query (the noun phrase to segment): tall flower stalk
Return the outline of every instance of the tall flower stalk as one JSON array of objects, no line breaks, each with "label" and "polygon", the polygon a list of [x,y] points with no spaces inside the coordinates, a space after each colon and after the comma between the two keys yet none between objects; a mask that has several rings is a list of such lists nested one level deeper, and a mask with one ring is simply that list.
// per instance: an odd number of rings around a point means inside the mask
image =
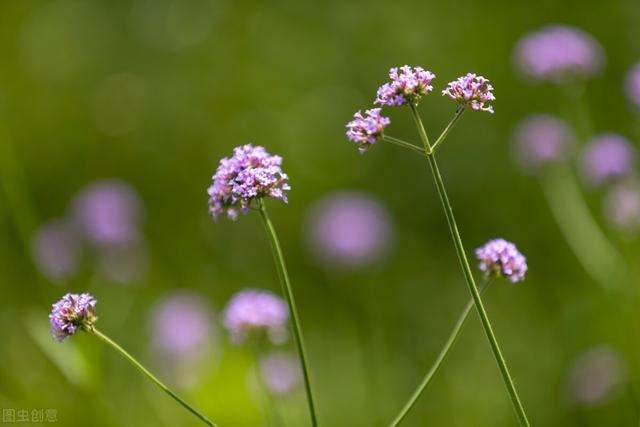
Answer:
[{"label": "tall flower stalk", "polygon": [[306,394],[312,426],[317,427],[317,419],[310,381],[308,362],[302,329],[289,276],[280,243],[274,227],[267,212],[264,198],[271,198],[287,203],[287,192],[290,188],[287,176],[281,168],[282,158],[268,153],[263,147],[248,144],[235,148],[232,157],[222,159],[213,177],[213,182],[208,189],[210,213],[215,220],[224,214],[232,220],[236,220],[240,214],[245,214],[252,210],[258,210],[269,239],[281,284],[290,312],[294,338],[300,359],[304,378]]},{"label": "tall flower stalk", "polygon": [[89,332],[110,346],[146,376],[158,387],[205,424],[212,427],[217,427],[214,423],[180,397],[147,369],[141,363],[122,347],[94,326],[97,319],[95,309],[97,302],[92,295],[85,293],[81,294],[68,294],[53,305],[50,317],[52,335],[60,342],[80,330]]},{"label": "tall flower stalk", "polygon": [[[423,147],[421,150],[413,144],[385,136],[385,129],[390,123],[389,119],[381,115],[380,109],[367,110],[368,117],[362,116],[359,112],[355,114],[353,120],[347,124],[347,137],[357,144],[361,153],[368,149],[379,139],[414,150],[418,148],[427,160],[447,221],[458,259],[463,275],[499,368],[518,419],[522,425],[529,426],[529,422],[490,322],[474,279],[465,251],[455,218],[435,156],[435,152],[440,146],[465,109],[493,113],[493,108],[489,103],[494,100],[493,88],[487,79],[472,73],[467,74],[448,84],[442,95],[450,98],[457,102],[458,108],[449,123],[437,139],[435,144],[431,144],[425,127],[417,109],[419,101],[433,89],[431,82],[436,76],[420,67],[405,67],[393,68],[389,72],[390,81],[379,88],[374,103],[383,106],[409,106],[415,124]],[[415,393],[399,416],[401,420],[417,398]],[[427,374],[425,387],[431,377]]]}]

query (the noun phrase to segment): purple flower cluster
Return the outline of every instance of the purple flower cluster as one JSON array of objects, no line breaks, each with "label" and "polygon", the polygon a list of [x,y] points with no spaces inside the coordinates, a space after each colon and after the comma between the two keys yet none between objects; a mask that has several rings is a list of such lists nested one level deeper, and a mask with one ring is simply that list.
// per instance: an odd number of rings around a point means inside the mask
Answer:
[{"label": "purple flower cluster", "polygon": [[629,175],[634,167],[636,156],[635,151],[626,138],[616,134],[604,134],[594,137],[588,144],[582,158],[582,167],[585,178],[591,185],[597,185]]},{"label": "purple flower cluster", "polygon": [[288,353],[279,351],[274,351],[262,357],[259,362],[260,372],[269,391],[275,395],[282,396],[294,391],[296,387],[300,384],[301,378],[300,364],[298,358]]},{"label": "purple flower cluster", "polygon": [[485,111],[493,114],[493,107],[485,104],[496,99],[492,92],[493,88],[488,79],[473,73],[469,73],[447,84],[447,88],[442,91],[442,96],[447,96],[454,100],[464,107],[469,107],[474,110],[479,111]]},{"label": "purple flower cluster", "polygon": [[253,200],[257,200],[264,197],[269,197],[287,202],[286,192],[291,189],[288,183],[288,177],[281,169],[282,157],[269,154],[263,147],[247,144],[235,148],[232,157],[222,159],[213,177],[213,183],[208,189],[210,213],[215,220],[225,213],[230,219],[235,220],[240,213],[247,213]]},{"label": "purple flower cluster", "polygon": [[485,245],[476,249],[475,253],[478,260],[480,261],[479,268],[488,277],[494,277],[503,276],[513,283],[521,282],[524,279],[527,268],[526,258],[520,253],[514,244],[503,239],[498,239],[489,240]]},{"label": "purple flower cluster", "polygon": [[48,222],[37,230],[32,240],[32,255],[37,266],[42,273],[50,279],[56,281],[66,279],[74,273],[80,261],[82,244],[80,237],[72,224],[65,219],[56,219]]},{"label": "purple flower cluster", "polygon": [[536,170],[550,163],[566,161],[570,149],[575,145],[575,137],[567,124],[561,120],[549,115],[534,115],[525,119],[517,128],[515,133],[516,153],[518,159],[524,168],[531,170]]},{"label": "purple flower cluster", "polygon": [[602,48],[596,40],[588,34],[579,29],[561,25],[551,25],[543,28],[522,38],[516,46],[515,59],[520,69],[528,76],[537,80],[544,80],[556,82],[562,82],[574,76],[588,77],[598,73],[602,68],[604,61],[604,56]]},{"label": "purple flower cluster", "polygon": [[568,392],[573,403],[588,406],[594,406],[600,404],[620,390],[628,379],[628,367],[626,362],[618,351],[609,345],[603,344],[586,350],[576,358],[569,372],[568,379]]},{"label": "purple flower cluster", "polygon": [[640,108],[640,63],[636,63],[629,72],[627,77],[626,84],[627,94],[629,98],[636,106]]},{"label": "purple flower cluster", "polygon": [[356,143],[361,154],[367,151],[377,140],[382,134],[386,126],[390,124],[390,119],[381,115],[381,108],[374,108],[365,111],[364,115],[359,111],[354,114],[353,119],[346,126],[348,130],[346,133],[348,139]]},{"label": "purple flower cluster", "polygon": [[53,304],[51,312],[49,316],[51,327],[51,332],[54,338],[59,341],[63,341],[67,337],[73,335],[78,329],[85,330],[90,329],[97,319],[95,309],[97,302],[93,296],[87,293],[77,294],[68,293],[62,297],[59,301]]},{"label": "purple flower cluster", "polygon": [[377,92],[377,96],[374,102],[375,104],[389,106],[399,106],[409,103],[416,105],[422,97],[433,90],[431,82],[436,76],[431,72],[426,70],[419,66],[413,67],[404,64],[404,66],[391,68],[389,74],[391,81],[380,86]]},{"label": "purple flower cluster", "polygon": [[624,231],[637,231],[640,227],[640,189],[637,184],[624,183],[614,187],[607,195],[604,201],[604,213],[612,225]]},{"label": "purple flower cluster", "polygon": [[246,289],[235,294],[228,303],[223,314],[223,324],[230,334],[233,342],[241,344],[252,334],[266,334],[270,341],[276,344],[284,342],[287,338],[286,327],[289,316],[289,311],[287,305],[283,299],[268,291],[253,289]]}]

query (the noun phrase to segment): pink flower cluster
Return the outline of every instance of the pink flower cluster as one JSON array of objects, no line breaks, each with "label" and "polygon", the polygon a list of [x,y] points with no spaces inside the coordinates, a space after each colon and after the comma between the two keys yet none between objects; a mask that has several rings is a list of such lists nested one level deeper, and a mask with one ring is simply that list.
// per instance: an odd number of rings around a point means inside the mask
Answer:
[{"label": "pink flower cluster", "polygon": [[354,114],[353,119],[346,126],[348,130],[346,134],[348,139],[356,143],[361,154],[367,151],[377,140],[382,134],[386,126],[390,123],[390,119],[381,115],[381,108],[373,108],[365,111],[364,115],[359,111]]},{"label": "pink flower cluster", "polygon": [[433,90],[431,82],[436,76],[431,72],[426,70],[419,66],[413,67],[406,65],[401,67],[395,67],[390,69],[389,74],[391,81],[380,86],[377,92],[377,96],[374,103],[379,105],[394,106],[399,106],[408,103],[417,104],[421,97],[427,94]]},{"label": "pink flower cluster", "polygon": [[443,96],[447,96],[457,102],[462,106],[470,108],[477,111],[485,111],[490,113],[494,112],[493,107],[485,104],[496,99],[492,92],[493,88],[488,79],[473,73],[469,73],[447,84],[447,88],[441,92]]}]

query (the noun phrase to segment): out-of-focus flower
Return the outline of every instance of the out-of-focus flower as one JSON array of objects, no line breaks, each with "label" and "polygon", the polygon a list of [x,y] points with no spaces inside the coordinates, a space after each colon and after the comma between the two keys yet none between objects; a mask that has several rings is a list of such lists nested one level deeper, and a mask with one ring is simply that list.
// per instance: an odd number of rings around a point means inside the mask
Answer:
[{"label": "out-of-focus flower", "polygon": [[614,187],[606,196],[604,202],[604,212],[609,221],[616,227],[625,231],[637,231],[640,227],[640,187],[636,184],[623,183]]},{"label": "out-of-focus flower", "polygon": [[593,185],[599,185],[605,182],[626,176],[630,174],[635,164],[636,155],[635,151],[626,138],[616,134],[604,134],[595,137],[591,140],[586,148],[582,158],[582,169],[586,180]]},{"label": "out-of-focus flower", "polygon": [[484,245],[476,249],[475,253],[478,260],[480,261],[479,268],[488,277],[494,277],[503,276],[513,283],[523,281],[527,270],[526,259],[518,250],[514,244],[503,239],[499,238],[490,240]]},{"label": "out-of-focus flower", "polygon": [[575,136],[569,127],[564,121],[549,115],[534,115],[527,118],[522,122],[518,126],[515,133],[516,155],[519,161],[524,168],[531,170],[536,170],[550,163],[557,162],[562,162],[566,160],[571,149],[575,143]]},{"label": "out-of-focus flower", "polygon": [[377,96],[374,102],[376,104],[386,106],[398,106],[410,103],[416,105],[422,97],[434,89],[430,82],[437,76],[421,67],[413,67],[406,65],[401,67],[395,67],[390,69],[389,74],[391,81],[380,86],[377,92]]},{"label": "out-of-focus flower", "polygon": [[47,223],[37,230],[32,240],[32,255],[37,266],[42,273],[50,279],[56,281],[65,279],[71,276],[76,270],[80,261],[82,248],[81,240],[73,226],[66,219],[56,219]]},{"label": "out-of-focus flower", "polygon": [[260,335],[265,334],[273,344],[279,344],[287,340],[287,323],[289,316],[289,310],[284,300],[270,292],[256,289],[246,289],[235,294],[228,303],[223,314],[223,324],[230,334],[233,342],[237,344],[243,343],[246,339],[255,334]]},{"label": "out-of-focus flower", "polygon": [[627,94],[630,100],[638,107],[640,107],[640,63],[636,63],[631,69],[628,74],[626,82],[626,88]]},{"label": "out-of-focus flower", "polygon": [[538,80],[550,81],[559,83],[575,77],[588,77],[596,74],[602,69],[604,62],[604,53],[598,42],[588,34],[579,29],[561,25],[553,25],[544,27],[522,38],[515,47],[515,59],[519,67],[528,77]]},{"label": "out-of-focus flower", "polygon": [[364,115],[359,111],[354,114],[353,119],[346,126],[348,130],[346,133],[348,139],[356,143],[361,154],[367,151],[378,139],[382,134],[386,126],[390,124],[390,119],[381,115],[381,108],[373,108],[365,111]]},{"label": "out-of-focus flower", "polygon": [[442,91],[442,95],[450,98],[456,101],[460,105],[464,107],[469,107],[473,110],[493,113],[493,106],[484,104],[496,100],[492,92],[493,88],[488,79],[473,73],[469,73],[464,76],[460,77],[456,80],[448,83],[447,88]]},{"label": "out-of-focus flower", "polygon": [[51,332],[54,338],[59,341],[63,341],[67,337],[73,335],[78,329],[83,330],[90,329],[97,319],[95,309],[97,302],[93,296],[87,293],[77,294],[68,293],[62,297],[59,301],[53,304],[51,312],[49,316],[51,327]]},{"label": "out-of-focus flower", "polygon": [[224,213],[231,219],[235,220],[239,214],[248,212],[252,201],[265,197],[269,197],[287,202],[287,192],[290,188],[287,175],[281,169],[282,157],[270,154],[262,147],[248,144],[234,149],[232,157],[222,159],[213,177],[213,182],[207,191],[209,198],[209,212],[215,220]]},{"label": "out-of-focus flower", "polygon": [[129,284],[142,278],[146,271],[148,262],[146,248],[141,242],[124,245],[113,245],[102,248],[97,252],[99,266],[101,273],[109,280],[119,284]]},{"label": "out-of-focus flower", "polygon": [[79,192],[73,206],[75,216],[88,240],[97,246],[112,245],[125,245],[137,241],[139,237],[139,221],[141,216],[142,204],[135,190],[127,183],[117,180],[103,180],[89,185]]},{"label": "out-of-focus flower", "polygon": [[189,359],[197,358],[211,346],[213,338],[212,315],[204,300],[198,294],[181,291],[177,291],[159,301],[153,309],[150,320],[153,347],[158,350],[165,356],[172,360]]},{"label": "out-of-focus flower", "polygon": [[271,393],[279,396],[288,394],[295,390],[299,385],[301,381],[301,372],[298,358],[291,354],[280,351],[273,351],[260,359],[259,363],[260,367],[260,372],[266,385]]},{"label": "out-of-focus flower", "polygon": [[388,250],[393,239],[393,229],[388,212],[379,202],[367,194],[355,191],[341,191],[326,196],[315,203],[309,210],[308,218],[305,225],[308,243],[314,254],[322,263],[332,267],[336,266],[350,269],[372,264],[381,258]]},{"label": "out-of-focus flower", "polygon": [[625,380],[627,368],[624,362],[616,350],[607,345],[600,345],[586,351],[577,358],[571,368],[568,379],[569,394],[572,400],[576,403],[590,406],[600,403],[615,392]]}]

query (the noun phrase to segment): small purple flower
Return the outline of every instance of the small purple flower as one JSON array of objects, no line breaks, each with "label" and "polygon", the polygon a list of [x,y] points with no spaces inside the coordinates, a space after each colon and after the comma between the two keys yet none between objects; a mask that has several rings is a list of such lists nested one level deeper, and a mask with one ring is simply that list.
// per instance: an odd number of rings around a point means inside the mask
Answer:
[{"label": "small purple flower", "polygon": [[228,303],[223,314],[223,322],[225,327],[229,332],[234,343],[241,344],[250,336],[256,334],[260,335],[265,334],[273,344],[279,344],[285,341],[287,337],[287,323],[289,316],[288,306],[283,299],[267,291],[255,289],[246,289],[235,294]]},{"label": "small purple flower", "polygon": [[494,277],[503,276],[513,283],[521,282],[524,279],[527,268],[526,258],[520,253],[514,244],[499,238],[490,240],[483,246],[475,250],[476,258],[480,261],[479,268],[488,277]]},{"label": "small purple flower", "polygon": [[351,269],[373,264],[386,254],[393,240],[393,228],[388,211],[380,202],[365,193],[354,191],[339,191],[324,197],[311,206],[305,226],[308,244],[323,266],[337,266],[342,268]]},{"label": "small purple flower", "polygon": [[233,157],[222,159],[213,177],[213,182],[207,191],[209,198],[209,212],[215,220],[225,213],[230,219],[235,220],[240,213],[246,214],[250,208],[253,200],[269,197],[287,202],[286,192],[291,189],[288,183],[288,177],[281,169],[282,157],[270,154],[262,147],[248,144],[234,148]]},{"label": "small purple flower", "polygon": [[608,193],[604,200],[604,212],[609,221],[616,227],[625,231],[636,231],[640,226],[640,189],[637,184],[624,183],[616,186]]},{"label": "small purple flower", "polygon": [[301,376],[300,365],[297,357],[288,353],[280,351],[274,351],[261,358],[259,362],[260,372],[268,389],[275,395],[282,396],[294,391],[301,381]]},{"label": "small purple flower", "polygon": [[627,77],[626,84],[626,88],[627,94],[629,98],[636,106],[640,108],[640,62],[634,65],[629,72]]},{"label": "small purple flower", "polygon": [[447,88],[441,92],[443,96],[447,96],[457,102],[463,107],[469,107],[473,110],[493,113],[493,107],[484,104],[496,100],[492,92],[493,88],[488,79],[473,73],[469,73],[464,76],[460,77],[456,80],[448,83]]},{"label": "small purple flower", "polygon": [[568,380],[568,390],[571,398],[575,403],[588,406],[595,405],[607,399],[619,391],[626,379],[628,370],[625,362],[615,349],[607,345],[600,345],[589,349],[577,357],[569,373]]},{"label": "small purple flower", "polygon": [[89,241],[97,246],[120,245],[129,244],[138,240],[139,236],[139,222],[142,211],[142,204],[139,197],[134,188],[124,182],[116,180],[106,180],[93,183],[82,189],[76,197],[73,206],[74,215],[81,227],[83,232]]},{"label": "small purple flower", "polygon": [[97,302],[93,296],[87,293],[77,294],[68,293],[60,300],[52,305],[52,309],[49,316],[51,327],[51,332],[54,338],[59,341],[63,341],[67,337],[73,335],[78,329],[83,330],[90,329],[97,319],[95,309]]},{"label": "small purple flower", "polygon": [[579,29],[561,25],[551,25],[543,28],[522,38],[515,47],[515,59],[520,69],[530,78],[560,83],[574,77],[587,77],[597,74],[602,68],[604,61],[604,53],[598,42],[588,34]]},{"label": "small purple flower", "polygon": [[571,149],[575,143],[575,137],[567,124],[561,120],[549,115],[534,115],[527,118],[519,124],[515,132],[516,154],[523,167],[530,170],[536,170],[550,163],[558,162],[562,162],[566,160]]},{"label": "small purple flower", "polygon": [[436,76],[431,72],[426,70],[419,66],[413,67],[407,65],[400,67],[395,67],[390,69],[389,74],[391,81],[380,86],[377,92],[377,96],[374,103],[378,105],[389,106],[398,106],[410,103],[416,105],[422,97],[433,90],[431,82]]},{"label": "small purple flower", "polygon": [[591,185],[597,185],[629,175],[632,171],[635,164],[636,155],[635,151],[626,138],[616,134],[604,134],[595,137],[589,142],[584,152],[582,159],[582,167],[585,178]]},{"label": "small purple flower", "polygon": [[81,240],[73,226],[66,219],[56,219],[47,223],[37,230],[32,240],[32,254],[35,262],[41,272],[50,279],[56,281],[66,279],[72,275],[78,267],[81,258],[82,246]]},{"label": "small purple flower", "polygon": [[358,147],[358,151],[362,154],[368,150],[378,139],[382,134],[386,126],[390,124],[390,119],[381,115],[381,108],[373,108],[365,111],[365,116],[359,111],[354,114],[353,119],[346,126],[348,130],[346,133],[348,139],[356,143]]},{"label": "small purple flower", "polygon": [[189,359],[199,355],[211,344],[213,334],[211,313],[205,302],[199,295],[188,292],[178,291],[164,298],[157,303],[152,313],[150,325],[151,328],[153,347],[172,360],[179,359]]}]

